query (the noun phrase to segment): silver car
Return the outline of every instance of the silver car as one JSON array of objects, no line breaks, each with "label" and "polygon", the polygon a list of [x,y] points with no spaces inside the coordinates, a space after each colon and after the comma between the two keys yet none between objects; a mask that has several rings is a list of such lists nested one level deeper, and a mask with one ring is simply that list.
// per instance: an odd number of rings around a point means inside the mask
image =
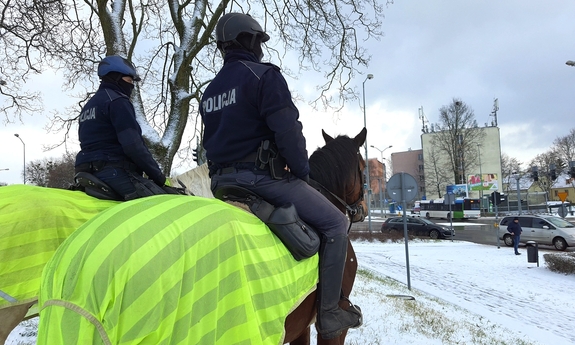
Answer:
[{"label": "silver car", "polygon": [[513,240],[512,236],[507,230],[507,226],[512,223],[514,218],[517,217],[522,229],[522,233],[519,242],[524,243],[528,241],[534,241],[540,244],[548,245],[552,245],[558,250],[564,250],[568,247],[575,246],[575,225],[559,217],[548,215],[519,215],[521,216],[507,216],[502,219],[499,225],[498,232],[499,239],[502,239],[507,246],[513,246]]}]

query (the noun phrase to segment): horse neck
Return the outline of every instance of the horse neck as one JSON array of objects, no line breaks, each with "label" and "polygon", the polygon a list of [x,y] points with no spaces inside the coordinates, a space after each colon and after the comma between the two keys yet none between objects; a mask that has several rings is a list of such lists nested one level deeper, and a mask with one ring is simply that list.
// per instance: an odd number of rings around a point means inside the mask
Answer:
[{"label": "horse neck", "polygon": [[332,157],[327,156],[322,159],[310,159],[310,168],[312,172],[312,178],[324,188],[330,193],[321,190],[322,194],[339,209],[344,213],[346,213],[346,209],[342,202],[333,196],[334,195],[347,203],[351,203],[346,198],[346,185],[356,177],[354,176],[343,178],[340,170],[344,169],[347,171],[352,170],[344,164],[345,162],[338,161]]}]

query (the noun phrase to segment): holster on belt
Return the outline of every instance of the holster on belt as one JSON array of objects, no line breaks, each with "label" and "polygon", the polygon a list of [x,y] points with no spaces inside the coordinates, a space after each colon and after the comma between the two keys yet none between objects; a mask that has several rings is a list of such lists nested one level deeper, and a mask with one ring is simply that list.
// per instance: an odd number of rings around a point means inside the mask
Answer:
[{"label": "holster on belt", "polygon": [[276,145],[269,140],[264,140],[258,149],[255,163],[257,168],[261,170],[265,170],[269,169],[272,178],[280,180],[286,177],[288,172],[286,169],[286,162],[284,158],[280,155]]}]

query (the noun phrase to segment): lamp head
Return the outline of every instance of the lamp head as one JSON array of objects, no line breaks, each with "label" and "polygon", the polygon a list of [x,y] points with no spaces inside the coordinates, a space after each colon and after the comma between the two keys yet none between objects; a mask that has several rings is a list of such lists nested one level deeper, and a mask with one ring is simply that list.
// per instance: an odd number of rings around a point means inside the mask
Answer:
[{"label": "lamp head", "polygon": [[19,134],[15,133],[17,134],[14,134],[15,137],[19,137]]},{"label": "lamp head", "polygon": [[373,79],[374,75],[373,77],[373,74],[368,74],[367,77],[367,79]]},{"label": "lamp head", "polygon": [[575,66],[575,61],[569,60],[565,63],[570,66]]}]

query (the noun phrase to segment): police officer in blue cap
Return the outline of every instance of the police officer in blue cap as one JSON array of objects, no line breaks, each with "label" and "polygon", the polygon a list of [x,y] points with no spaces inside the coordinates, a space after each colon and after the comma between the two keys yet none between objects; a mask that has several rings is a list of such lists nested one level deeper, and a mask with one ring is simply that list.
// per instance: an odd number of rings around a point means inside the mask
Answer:
[{"label": "police officer in blue cap", "polygon": [[209,163],[212,190],[228,185],[238,185],[256,193],[273,205],[280,206],[290,203],[294,204],[301,219],[321,233],[318,303],[318,318],[316,326],[323,339],[329,339],[339,336],[345,329],[360,327],[362,320],[361,311],[354,306],[345,311],[338,306],[346,256],[348,218],[308,183],[309,165],[305,139],[303,135],[298,110],[294,104],[286,82],[276,65],[261,62],[263,55],[262,46],[269,38],[257,21],[248,15],[237,13],[228,13],[219,20],[216,27],[217,46],[224,56],[224,65],[205,91],[201,101],[200,112],[205,125],[203,143]]},{"label": "police officer in blue cap", "polygon": [[[135,111],[130,99],[134,83],[141,80],[133,64],[122,56],[107,56],[99,63],[98,72],[101,82],[99,89],[83,108],[79,117],[79,138],[81,149],[76,158],[75,167],[76,172],[84,172],[91,173],[106,184],[116,192],[119,200],[128,200],[156,194],[177,193],[170,188],[165,186],[167,180],[144,142],[141,129],[136,119]],[[144,172],[150,179],[142,176]]]}]

